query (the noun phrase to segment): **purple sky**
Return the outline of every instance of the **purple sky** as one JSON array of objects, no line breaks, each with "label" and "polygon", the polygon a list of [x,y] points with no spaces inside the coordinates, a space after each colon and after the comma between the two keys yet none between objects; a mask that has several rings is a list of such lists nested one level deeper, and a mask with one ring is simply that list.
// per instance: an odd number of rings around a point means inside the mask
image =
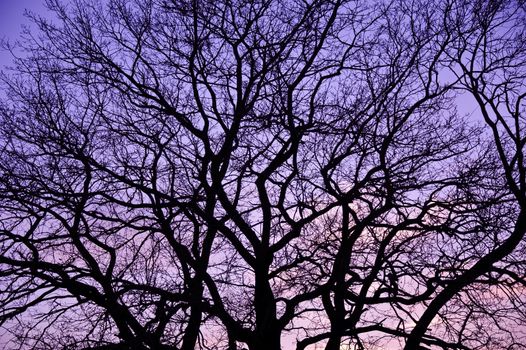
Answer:
[{"label": "purple sky", "polygon": [[[20,34],[23,24],[30,24],[29,20],[23,15],[25,9],[38,13],[45,13],[45,7],[43,4],[44,0],[0,0],[0,39],[6,39],[10,41],[16,40]],[[11,58],[10,54],[2,50],[0,53],[0,68],[11,63]]]}]

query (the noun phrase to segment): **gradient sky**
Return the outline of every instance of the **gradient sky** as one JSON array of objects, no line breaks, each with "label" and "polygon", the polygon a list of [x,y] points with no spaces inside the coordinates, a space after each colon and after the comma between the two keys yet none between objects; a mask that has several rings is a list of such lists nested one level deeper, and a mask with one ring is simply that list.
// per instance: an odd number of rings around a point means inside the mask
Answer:
[{"label": "gradient sky", "polygon": [[[0,39],[12,41],[16,40],[21,33],[23,24],[29,25],[30,23],[29,19],[24,16],[24,12],[26,9],[36,13],[43,14],[46,12],[45,7],[43,4],[44,0],[0,0]],[[2,50],[0,52],[0,68],[11,63],[11,54]]]}]

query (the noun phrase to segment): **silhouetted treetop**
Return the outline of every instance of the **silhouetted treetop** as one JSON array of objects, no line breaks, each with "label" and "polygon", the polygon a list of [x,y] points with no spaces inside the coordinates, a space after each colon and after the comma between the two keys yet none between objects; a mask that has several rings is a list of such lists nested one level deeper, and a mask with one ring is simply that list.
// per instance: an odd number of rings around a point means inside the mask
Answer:
[{"label": "silhouetted treetop", "polygon": [[39,30],[22,34],[14,69],[4,71],[0,115],[0,324],[6,349],[172,349],[176,350],[431,349],[523,349],[526,341],[526,200],[525,125],[526,71],[525,4],[521,1],[376,1],[320,0],[210,1],[140,0],[70,1],[46,0],[51,15],[32,18]]}]

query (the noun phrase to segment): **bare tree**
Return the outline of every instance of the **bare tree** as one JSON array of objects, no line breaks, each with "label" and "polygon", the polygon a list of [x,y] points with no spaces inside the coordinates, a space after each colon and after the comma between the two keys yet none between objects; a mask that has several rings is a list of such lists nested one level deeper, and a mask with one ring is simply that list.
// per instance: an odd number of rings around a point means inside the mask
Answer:
[{"label": "bare tree", "polygon": [[[96,3],[48,1],[54,21],[34,16],[40,34],[26,33],[20,45],[28,55],[17,60],[15,69],[3,76],[5,98],[0,107],[0,306],[0,319],[9,347],[48,349],[312,349],[440,348],[445,349],[519,349],[524,342],[526,172],[524,168],[524,5],[514,1],[358,2],[344,0],[232,1],[110,0]],[[459,101],[472,94],[484,120],[466,116]]]}]

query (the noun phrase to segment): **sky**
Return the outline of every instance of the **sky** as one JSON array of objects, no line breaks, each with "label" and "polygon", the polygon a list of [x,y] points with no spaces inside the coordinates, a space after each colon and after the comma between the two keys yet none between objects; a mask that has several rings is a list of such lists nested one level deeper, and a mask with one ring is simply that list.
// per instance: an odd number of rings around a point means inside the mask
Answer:
[{"label": "sky", "polygon": [[[19,36],[22,30],[22,25],[27,25],[31,23],[28,18],[24,17],[24,12],[26,9],[36,13],[42,14],[46,12],[45,7],[43,4],[44,0],[0,0],[0,39],[12,41],[16,40]],[[11,64],[11,57],[10,53],[2,50],[0,52],[0,67]]]},{"label": "sky", "polygon": [[[22,26],[31,24],[30,20],[24,16],[25,9],[41,15],[45,15],[47,10],[44,4],[44,0],[0,0],[0,40],[15,41],[20,35],[22,30]],[[460,112],[463,113],[472,114],[476,107],[474,102],[471,97],[461,96],[458,100],[458,107]],[[12,57],[10,53],[0,48],[0,71],[12,64]]]}]

